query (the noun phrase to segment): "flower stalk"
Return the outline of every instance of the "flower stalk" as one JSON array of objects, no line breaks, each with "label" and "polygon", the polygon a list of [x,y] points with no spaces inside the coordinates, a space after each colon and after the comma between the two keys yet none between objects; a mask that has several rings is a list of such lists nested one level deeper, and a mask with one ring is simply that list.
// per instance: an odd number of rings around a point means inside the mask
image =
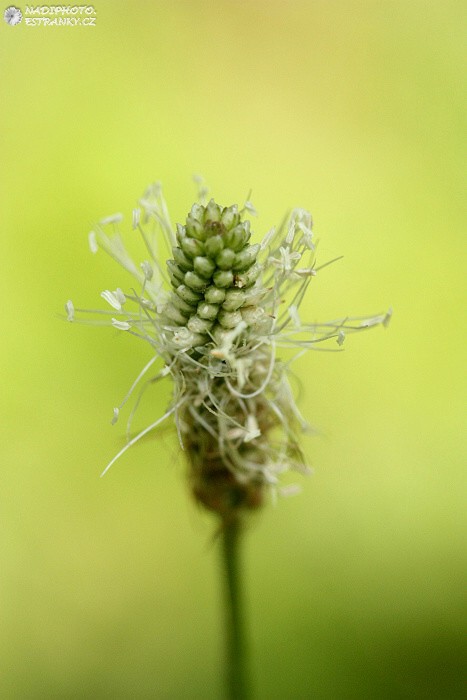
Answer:
[{"label": "flower stalk", "polygon": [[235,520],[223,524],[221,533],[222,541],[222,561],[225,579],[224,586],[225,590],[226,668],[226,686],[230,700],[247,700],[249,693],[246,641],[245,636],[245,623],[243,611],[243,599],[240,556],[240,547],[243,530],[240,523]]}]

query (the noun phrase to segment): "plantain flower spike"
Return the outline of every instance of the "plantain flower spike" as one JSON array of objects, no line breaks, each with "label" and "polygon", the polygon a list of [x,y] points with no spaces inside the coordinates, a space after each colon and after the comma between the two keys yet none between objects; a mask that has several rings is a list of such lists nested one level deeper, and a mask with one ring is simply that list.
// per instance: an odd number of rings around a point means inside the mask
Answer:
[{"label": "plantain flower spike", "polygon": [[[183,225],[172,226],[159,182],[149,187],[132,215],[132,227],[140,233],[146,249],[146,257],[136,264],[127,252],[119,231],[122,214],[106,217],[89,235],[89,247],[94,254],[100,247],[130,273],[137,282],[137,288],[106,290],[100,294],[112,309],[93,312],[75,308],[70,300],[65,306],[68,321],[86,322],[88,312],[101,314],[101,322],[150,343],[154,355],[136,379],[122,404],[114,409],[113,424],[118,420],[119,412],[138,386],[142,386],[135,408],[146,386],[170,378],[173,387],[172,400],[165,413],[130,440],[131,412],[126,445],[111,461],[102,474],[131,446],[170,417],[174,418],[180,442],[187,458],[191,491],[198,502],[228,523],[261,506],[268,491],[274,496],[296,491],[293,485],[281,486],[281,476],[291,469],[305,474],[309,471],[300,445],[299,434],[308,427],[296,405],[288,378],[291,361],[308,349],[318,348],[328,340],[340,351],[346,335],[389,322],[391,311],[370,317],[346,318],[325,323],[307,323],[300,319],[300,305],[314,276],[322,267],[315,267],[315,243],[310,212],[295,208],[278,228],[269,230],[259,243],[252,244],[249,216],[256,213],[249,200],[240,211],[237,205],[222,207],[212,199],[206,204],[207,189],[199,178],[199,201],[193,205]],[[165,246],[173,252],[164,269],[159,250]],[[282,349],[295,351],[287,361],[281,360],[277,352]]]}]

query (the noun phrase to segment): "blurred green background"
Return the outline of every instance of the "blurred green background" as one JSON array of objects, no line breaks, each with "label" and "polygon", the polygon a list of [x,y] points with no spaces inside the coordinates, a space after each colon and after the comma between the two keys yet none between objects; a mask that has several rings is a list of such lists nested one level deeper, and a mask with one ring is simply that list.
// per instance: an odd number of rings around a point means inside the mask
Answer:
[{"label": "blurred green background", "polygon": [[[190,503],[176,437],[170,430],[137,445],[100,481],[99,472],[124,442],[124,423],[110,427],[112,411],[150,355],[150,349],[117,331],[69,325],[57,319],[67,298],[84,307],[104,307],[99,291],[127,285],[129,279],[109,258],[89,254],[86,236],[94,221],[118,210],[128,215],[149,181],[162,180],[173,219],[180,221],[194,200],[193,172],[202,172],[219,202],[243,202],[249,190],[260,215],[254,227],[263,234],[293,205],[311,209],[320,241],[318,260],[346,256],[315,279],[305,306],[311,320],[396,309],[391,327],[347,339],[345,354],[311,353],[295,367],[304,387],[300,407],[320,433],[304,442],[316,474],[303,483],[304,493],[268,508],[252,522],[244,554],[255,698],[461,698],[462,639],[464,633],[461,394],[463,247],[461,181],[466,5],[458,1],[370,0],[129,2],[95,0],[96,27],[12,27],[0,22],[0,172],[2,342],[0,548],[0,694],[2,698],[222,698],[222,619],[217,546],[211,541],[215,523]],[[161,413],[169,396],[166,389],[149,393],[136,424]]]}]

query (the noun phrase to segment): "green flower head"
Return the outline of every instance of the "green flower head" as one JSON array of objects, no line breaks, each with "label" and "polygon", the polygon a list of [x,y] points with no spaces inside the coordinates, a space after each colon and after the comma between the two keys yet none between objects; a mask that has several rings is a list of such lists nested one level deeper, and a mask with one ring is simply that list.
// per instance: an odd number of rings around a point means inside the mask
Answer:
[{"label": "green flower head", "polygon": [[[336,343],[339,351],[346,335],[381,324],[387,325],[391,312],[362,319],[346,318],[326,323],[310,323],[300,320],[300,305],[314,276],[323,268],[315,265],[315,244],[310,213],[303,209],[294,209],[281,225],[268,231],[258,243],[251,244],[250,216],[256,212],[249,201],[240,211],[237,205],[221,206],[212,199],[206,204],[206,190],[201,182],[199,202],[193,204],[184,224],[172,225],[159,183],[148,188],[133,216],[133,229],[140,231],[148,256],[137,265],[126,251],[119,229],[121,214],[105,218],[88,236],[92,253],[102,247],[138,281],[138,291],[104,290],[101,295],[114,311],[101,311],[104,323],[149,342],[155,353],[134,383],[123,404],[140,382],[172,381],[173,395],[168,411],[129,441],[111,461],[104,472],[133,444],[172,415],[175,420],[180,443],[187,457],[191,487],[197,501],[227,520],[261,505],[265,492],[282,493],[281,474],[290,470],[309,472],[300,445],[299,433],[308,428],[296,405],[288,379],[289,367],[295,357],[326,342]],[[161,233],[173,254],[164,267],[159,254]],[[70,301],[66,303],[67,320],[79,320],[83,316]],[[287,348],[295,351],[287,361],[279,359],[278,351]],[[114,423],[117,419],[122,405],[114,410]]]}]

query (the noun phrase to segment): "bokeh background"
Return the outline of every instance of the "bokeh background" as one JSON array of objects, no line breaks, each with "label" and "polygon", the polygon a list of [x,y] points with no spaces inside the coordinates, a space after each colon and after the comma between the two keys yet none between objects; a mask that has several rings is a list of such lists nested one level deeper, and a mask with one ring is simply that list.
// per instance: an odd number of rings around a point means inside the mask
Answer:
[{"label": "bokeh background", "polygon": [[[194,198],[193,173],[202,172],[219,202],[243,202],[249,191],[260,215],[254,227],[263,234],[293,205],[311,209],[320,241],[318,261],[345,255],[314,280],[305,308],[313,320],[395,309],[391,327],[348,338],[345,353],[311,353],[295,367],[303,388],[300,405],[319,433],[303,443],[316,474],[302,483],[304,493],[268,508],[251,523],[244,553],[254,698],[265,700],[288,698],[460,698],[464,630],[461,419],[464,245],[461,197],[465,3],[449,0],[314,0],[131,2],[95,0],[96,27],[0,26],[1,393],[0,602],[1,698],[221,698],[223,649],[221,595],[213,521],[191,503],[184,481],[185,467],[171,429],[139,443],[100,481],[100,470],[124,443],[124,424],[110,425],[112,411],[150,355],[150,349],[117,331],[70,325],[58,319],[68,298],[83,307],[105,307],[99,292],[130,282],[112,261],[89,253],[86,236],[94,221],[118,210],[127,216],[148,183],[161,179],[174,220],[181,220]],[[167,388],[149,393],[136,423],[140,427],[165,409]]]}]

